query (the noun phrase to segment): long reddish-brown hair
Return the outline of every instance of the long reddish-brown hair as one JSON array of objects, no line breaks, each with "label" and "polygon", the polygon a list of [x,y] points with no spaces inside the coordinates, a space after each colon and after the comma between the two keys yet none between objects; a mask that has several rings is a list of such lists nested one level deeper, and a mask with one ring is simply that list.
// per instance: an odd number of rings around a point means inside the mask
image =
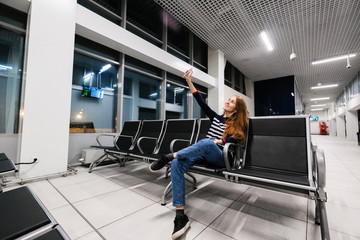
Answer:
[{"label": "long reddish-brown hair", "polygon": [[248,127],[248,118],[247,113],[248,115],[247,107],[246,103],[243,98],[239,97],[240,96],[236,96],[235,111],[228,119],[227,118],[225,131],[223,133],[223,138],[232,137],[236,139],[241,143],[244,144],[246,140],[246,136]]}]

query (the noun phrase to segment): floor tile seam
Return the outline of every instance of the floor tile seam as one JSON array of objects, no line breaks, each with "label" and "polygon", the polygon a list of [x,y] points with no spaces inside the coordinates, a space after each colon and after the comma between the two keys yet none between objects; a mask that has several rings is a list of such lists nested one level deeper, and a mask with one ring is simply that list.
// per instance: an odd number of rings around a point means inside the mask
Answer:
[{"label": "floor tile seam", "polygon": [[348,233],[333,229],[329,227],[330,230],[335,232],[343,234],[351,237],[360,238],[360,234],[359,236],[353,235]]},{"label": "floor tile seam", "polygon": [[124,216],[110,222],[104,225],[103,225],[96,230],[100,230],[116,222],[124,219],[130,216],[139,212],[156,204],[157,203],[152,203],[139,209]]},{"label": "floor tile seam", "polygon": [[[132,187],[134,186],[129,186],[131,187],[125,187],[123,188],[133,192],[134,193],[141,196],[146,198],[154,202],[155,203],[159,203],[161,200],[156,201],[145,195],[135,191]],[[141,182],[136,185],[143,183],[153,183],[146,180],[145,180]],[[116,183],[115,180],[114,183]]]},{"label": "floor tile seam", "polygon": [[[72,209],[76,211],[79,216],[92,228],[94,232],[95,232],[104,240],[106,240],[106,238],[94,227],[91,222],[87,220],[87,219],[68,199],[62,194],[60,190],[55,187],[49,180],[45,180],[49,182],[52,187],[66,200],[72,208]],[[92,232],[87,233],[88,234]],[[83,235],[84,236],[87,234]]]},{"label": "floor tile seam", "polygon": [[[83,199],[77,200],[73,202],[72,203],[72,204],[76,204],[81,202],[84,201],[88,200],[92,198],[98,197],[108,194],[113,193],[117,191],[121,191],[127,189],[124,187],[122,188],[113,190],[99,194],[88,197]],[[70,203],[70,200],[69,201]]]},{"label": "floor tile seam", "polygon": [[226,236],[230,238],[230,239],[237,240],[237,239],[225,233],[213,228],[209,226],[206,226],[203,230],[194,237],[193,240],[196,240],[201,234],[202,233],[207,229],[208,229],[208,228],[213,230]]},{"label": "floor tile seam", "polygon": [[[123,186],[114,180],[110,179],[107,179],[110,181],[118,185],[123,187],[123,188],[131,190],[128,188],[134,187],[132,186]],[[145,182],[149,182],[149,181],[142,179],[140,180],[143,180],[136,184],[137,185]]]},{"label": "floor tile seam", "polygon": [[232,200],[234,201],[227,207],[216,217],[208,224],[207,225],[205,224],[206,227],[196,236],[195,236],[194,240],[195,239],[203,232],[208,228],[210,228],[225,235],[230,237],[232,238],[234,238],[222,232],[217,230],[210,227],[212,223],[213,223],[222,215],[230,208],[230,206],[234,204],[245,192],[241,194],[240,195],[236,200]]}]

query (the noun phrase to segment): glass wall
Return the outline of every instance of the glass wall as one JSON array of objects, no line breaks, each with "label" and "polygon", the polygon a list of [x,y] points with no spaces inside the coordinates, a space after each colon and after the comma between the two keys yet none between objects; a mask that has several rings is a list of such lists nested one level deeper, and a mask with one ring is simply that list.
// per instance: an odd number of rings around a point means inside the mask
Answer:
[{"label": "glass wall", "polygon": [[[81,42],[77,36],[76,41],[76,46],[83,46],[77,49],[74,55],[73,78],[70,123],[70,133],[83,133],[106,132],[116,132],[116,112],[117,106],[118,64],[110,59],[106,60],[105,58],[87,51],[81,50],[81,48],[91,48],[92,45],[83,45],[84,42]],[[95,49],[99,52],[103,46]],[[108,55],[103,52],[103,56]],[[113,55],[118,55],[115,51]],[[111,52],[108,48],[107,52]]]},{"label": "glass wall", "polygon": [[188,118],[188,96],[189,92],[190,92],[184,79],[181,78],[172,74],[168,73],[166,85],[166,119],[179,119]]},{"label": "glass wall", "polygon": [[360,72],[357,74],[356,74],[352,81],[349,84],[347,88],[347,93],[348,91],[347,98],[349,100],[358,96],[360,92]]},{"label": "glass wall", "polygon": [[[159,47],[186,62],[207,73],[208,64],[207,60],[208,52],[208,46],[205,42],[195,35],[181,23],[169,14],[159,5],[152,0],[78,0],[79,4],[95,12],[120,26],[124,26],[129,31]],[[127,15],[124,20],[122,15]],[[126,9],[121,9],[124,5]]]},{"label": "glass wall", "polygon": [[134,120],[153,120],[160,119],[161,107],[160,103],[161,97],[161,88],[162,76],[161,78],[162,71],[159,69],[148,64],[126,55],[125,60],[124,87],[123,108],[123,121]]},{"label": "glass wall", "polygon": [[122,18],[121,14],[122,6],[122,1],[118,0],[77,0],[78,3],[83,6],[96,13],[114,23],[120,25],[122,24]]},{"label": "glass wall", "polygon": [[[183,118],[195,117],[193,118],[205,117],[197,103],[193,98],[184,79],[168,73],[166,71],[126,55],[124,59],[120,58],[120,53],[82,37],[76,35],[72,95],[71,120],[70,132],[115,132],[117,125],[122,125],[124,121],[133,120]],[[208,49],[207,44],[192,33],[183,25],[171,16],[162,8],[152,0],[78,0],[78,3],[115,23],[140,37],[203,71],[207,73]],[[196,85],[200,92],[207,98],[207,88]],[[100,94],[100,98],[91,96],[91,91],[95,88],[94,94]],[[122,113],[118,112],[120,107],[116,104],[122,102]],[[121,113],[121,124],[115,122]],[[122,86],[122,92],[117,93],[117,86]],[[120,72],[119,67],[124,64],[124,72]]]},{"label": "glass wall", "polygon": [[19,133],[20,104],[21,100],[22,74],[23,70],[24,52],[25,31],[27,14],[21,12],[0,3],[0,134],[14,134]]}]

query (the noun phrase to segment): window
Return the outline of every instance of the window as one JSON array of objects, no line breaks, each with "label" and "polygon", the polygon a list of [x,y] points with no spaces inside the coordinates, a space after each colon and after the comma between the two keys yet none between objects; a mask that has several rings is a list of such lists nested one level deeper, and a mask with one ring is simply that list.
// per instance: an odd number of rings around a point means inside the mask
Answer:
[{"label": "window", "polygon": [[153,120],[160,119],[160,107],[161,91],[160,87],[162,79],[161,74],[163,73],[160,69],[131,57],[125,56],[124,92],[123,107],[123,121],[134,120]]},{"label": "window", "polygon": [[[117,87],[118,81],[117,77],[118,69],[118,65],[113,63],[111,59],[107,62],[103,56],[118,55],[117,52],[103,46],[85,52],[75,52],[74,57],[72,95],[71,102],[70,133],[83,133],[106,132],[115,132],[117,110]],[[81,45],[80,49],[89,49],[95,45],[95,43],[87,44],[91,41],[82,41],[83,45],[77,42],[77,46]],[[101,51],[103,49],[107,49],[99,55],[92,53]],[[90,57],[85,54],[90,52]]]},{"label": "window", "polygon": [[226,62],[225,71],[224,69],[225,85],[226,85],[245,95],[246,95],[245,82],[245,78],[243,74],[229,62]]},{"label": "window", "polygon": [[205,72],[207,72],[208,58],[208,48],[207,44],[195,35],[193,35],[194,43],[193,55],[194,57],[194,66],[200,69]]},{"label": "window", "polygon": [[113,22],[116,24],[121,25],[122,20],[121,15],[121,5],[123,0],[80,0],[76,1],[81,5],[88,9]]},{"label": "window", "polygon": [[163,26],[162,13],[164,10],[157,4],[152,0],[128,0],[127,3],[127,21],[126,28],[133,33],[158,46],[158,47],[162,47],[162,30]]},{"label": "window", "polygon": [[18,133],[20,102],[20,92],[22,84],[22,74],[23,63],[24,41],[25,38],[23,34],[16,33],[1,27],[0,28],[0,133]]},{"label": "window", "polygon": [[186,62],[188,62],[189,58],[189,30],[173,17],[170,15],[168,15],[168,25],[167,29],[168,33],[168,52],[178,57]]}]

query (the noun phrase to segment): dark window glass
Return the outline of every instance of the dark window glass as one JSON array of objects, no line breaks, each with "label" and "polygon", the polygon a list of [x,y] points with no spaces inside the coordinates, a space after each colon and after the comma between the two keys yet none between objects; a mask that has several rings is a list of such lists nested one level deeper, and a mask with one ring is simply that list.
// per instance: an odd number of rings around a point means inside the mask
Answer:
[{"label": "dark window glass", "polygon": [[180,52],[186,56],[188,57],[189,55],[189,30],[173,17],[170,15],[168,15],[168,45],[173,48]]},{"label": "dark window glass", "polygon": [[24,51],[24,40],[25,38],[23,34],[19,34],[0,27],[0,133],[18,133],[19,116],[20,106],[20,92],[22,84],[22,74]]},{"label": "dark window glass", "polygon": [[162,70],[158,68],[144,62],[126,55],[125,58],[125,62],[126,66],[132,67],[152,74],[157,76],[161,76],[162,74]]},{"label": "dark window glass", "polygon": [[116,51],[112,49],[100,44],[90,40],[76,34],[75,39],[75,47],[86,51],[106,58],[115,61],[119,61],[119,53]]},{"label": "dark window glass", "polygon": [[208,54],[208,49],[207,44],[195,35],[194,36],[194,61],[199,64],[203,66],[199,68],[202,69],[204,71],[203,67],[204,68],[205,66],[205,72],[207,72]]},{"label": "dark window glass", "polygon": [[132,96],[132,86],[131,79],[127,78],[124,78],[124,89],[123,91],[124,95]]},{"label": "dark window glass", "polygon": [[[162,28],[163,24],[162,17],[162,13],[164,10],[157,4],[152,0],[128,0],[127,3],[127,20],[131,23],[135,25],[156,38],[160,40],[162,39]],[[138,32],[133,28],[129,28],[129,30],[138,34]]]},{"label": "dark window glass", "polygon": [[226,85],[245,95],[246,94],[245,83],[245,78],[243,74],[229,62],[227,62],[225,68],[224,72],[225,84]]},{"label": "dark window glass", "polygon": [[10,25],[18,27],[22,29],[26,29],[27,19],[27,14],[25,13],[10,7],[6,5],[0,3],[0,21],[3,22],[10,24]]},{"label": "dark window glass", "polygon": [[151,109],[140,107],[139,110],[139,114],[138,112],[139,118],[139,120],[155,120],[156,118],[156,110],[152,109]]},{"label": "dark window glass", "polygon": [[[112,22],[116,23],[114,24],[120,25],[121,23],[121,12],[121,4],[122,0],[78,0],[77,2],[81,5],[96,13]],[[109,13],[109,11],[113,13],[115,14],[113,14]]]},{"label": "dark window glass", "polygon": [[167,111],[166,112],[166,119],[181,119],[181,114],[177,112]]}]

